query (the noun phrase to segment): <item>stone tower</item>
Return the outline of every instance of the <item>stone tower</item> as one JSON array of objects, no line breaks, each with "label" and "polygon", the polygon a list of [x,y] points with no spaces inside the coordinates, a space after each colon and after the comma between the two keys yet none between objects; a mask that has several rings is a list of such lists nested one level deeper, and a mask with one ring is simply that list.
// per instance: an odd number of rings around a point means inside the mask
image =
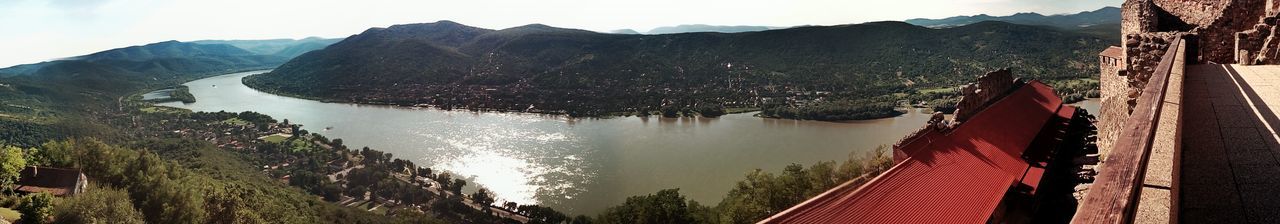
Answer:
[{"label": "stone tower", "polygon": [[1187,41],[1187,63],[1209,63],[1280,64],[1280,38],[1276,38],[1277,12],[1280,12],[1280,0],[1127,0],[1122,5],[1121,46],[1107,49],[1099,56],[1102,108],[1099,118],[1099,147],[1105,150],[1111,148],[1120,129],[1145,85],[1166,49],[1175,38],[1180,37]]}]

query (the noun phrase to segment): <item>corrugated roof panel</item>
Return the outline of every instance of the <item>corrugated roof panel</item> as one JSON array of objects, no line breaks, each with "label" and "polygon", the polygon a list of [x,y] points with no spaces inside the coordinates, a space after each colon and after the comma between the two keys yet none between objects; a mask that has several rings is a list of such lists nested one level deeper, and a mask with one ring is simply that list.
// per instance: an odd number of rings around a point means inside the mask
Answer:
[{"label": "corrugated roof panel", "polygon": [[1032,81],[987,108],[946,135],[931,135],[927,140],[908,143],[910,157],[871,181],[855,189],[854,184],[844,184],[761,222],[764,223],[980,223],[986,221],[1014,182],[1032,181],[1038,184],[1042,170],[1028,172],[1032,167],[1021,157],[1047,125],[1061,125],[1051,123],[1062,103],[1050,87],[1036,81]]}]

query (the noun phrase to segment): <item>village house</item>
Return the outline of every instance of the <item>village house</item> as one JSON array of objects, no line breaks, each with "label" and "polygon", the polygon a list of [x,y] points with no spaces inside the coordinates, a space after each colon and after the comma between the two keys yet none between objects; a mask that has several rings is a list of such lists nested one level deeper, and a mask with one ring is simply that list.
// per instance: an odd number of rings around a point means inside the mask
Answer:
[{"label": "village house", "polygon": [[20,172],[20,177],[16,185],[16,191],[20,193],[37,193],[42,192],[51,194],[55,196],[69,196],[81,193],[87,188],[88,181],[84,173],[77,169],[71,169],[44,167],[28,166]]}]

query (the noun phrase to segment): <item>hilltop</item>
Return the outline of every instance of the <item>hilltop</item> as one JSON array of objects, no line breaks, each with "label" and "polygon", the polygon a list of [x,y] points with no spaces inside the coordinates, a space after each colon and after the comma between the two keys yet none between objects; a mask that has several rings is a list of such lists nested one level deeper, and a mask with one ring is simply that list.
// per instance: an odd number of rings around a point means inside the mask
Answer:
[{"label": "hilltop", "polygon": [[[984,71],[1011,66],[1027,77],[1051,80],[1072,80],[1090,77],[1095,53],[1110,43],[1094,35],[1050,28],[989,21],[949,28],[933,29],[896,21],[832,26],[812,26],[744,33],[691,33],[656,35],[619,35],[553,27],[537,24],[498,30],[472,27],[448,21],[369,29],[322,50],[306,53],[280,66],[274,72],[246,78],[245,83],[257,89],[283,94],[336,101],[409,105],[431,104],[439,107],[558,113],[580,116],[658,112],[671,116],[697,114],[716,116],[727,108],[764,108],[766,116],[828,120],[859,119],[892,116],[898,101],[932,100],[943,96],[917,93],[921,90],[953,87]],[[1065,91],[1081,92],[1091,88],[1077,87]]]},{"label": "hilltop", "polygon": [[1027,25],[1036,25],[1049,26],[1068,29],[1073,29],[1082,28],[1099,25],[1116,24],[1120,23],[1121,11],[1118,7],[1105,7],[1097,10],[1081,12],[1076,14],[1054,15],[1047,16],[1037,13],[1018,13],[1007,16],[991,16],[986,14],[982,14],[971,16],[957,16],[940,19],[929,19],[921,18],[905,20],[904,22],[921,26],[937,28],[953,27],[966,25],[986,21],[999,21]]},{"label": "hilltop", "polygon": [[142,85],[151,81],[173,79],[185,80],[208,75],[237,71],[273,68],[300,54],[325,47],[338,39],[309,38],[300,40],[281,39],[269,40],[198,41],[192,42],[167,41],[137,46],[122,47],[59,60],[14,66],[0,69],[0,77],[18,77],[40,80],[77,83],[89,88],[101,91],[118,91],[126,88],[121,87]]},{"label": "hilltop", "polygon": [[256,40],[200,40],[190,42],[197,44],[224,44],[233,46],[239,48],[261,55],[273,55],[288,58],[292,58],[312,50],[321,49],[341,40],[340,38],[331,38],[310,37],[301,39],[278,39]]}]

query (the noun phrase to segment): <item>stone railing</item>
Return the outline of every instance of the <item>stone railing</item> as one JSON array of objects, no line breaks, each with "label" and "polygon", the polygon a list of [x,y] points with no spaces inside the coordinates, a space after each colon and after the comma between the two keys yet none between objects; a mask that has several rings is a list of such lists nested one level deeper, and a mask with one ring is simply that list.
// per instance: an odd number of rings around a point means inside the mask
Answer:
[{"label": "stone railing", "polygon": [[[1098,169],[1099,173],[1073,218],[1071,223],[1129,223],[1134,222],[1144,188],[1144,181],[1147,177],[1148,164],[1153,148],[1177,148],[1177,137],[1166,137],[1170,134],[1178,136],[1180,109],[1177,105],[1181,98],[1181,76],[1185,69],[1186,41],[1177,36],[1168,46],[1151,76],[1138,97],[1132,112],[1124,124],[1119,136],[1105,161]],[[1176,202],[1171,202],[1171,211],[1176,211]],[[1173,213],[1169,212],[1170,218],[1177,216]],[[1173,122],[1164,122],[1172,118]],[[1166,136],[1161,138],[1156,135]]]}]

